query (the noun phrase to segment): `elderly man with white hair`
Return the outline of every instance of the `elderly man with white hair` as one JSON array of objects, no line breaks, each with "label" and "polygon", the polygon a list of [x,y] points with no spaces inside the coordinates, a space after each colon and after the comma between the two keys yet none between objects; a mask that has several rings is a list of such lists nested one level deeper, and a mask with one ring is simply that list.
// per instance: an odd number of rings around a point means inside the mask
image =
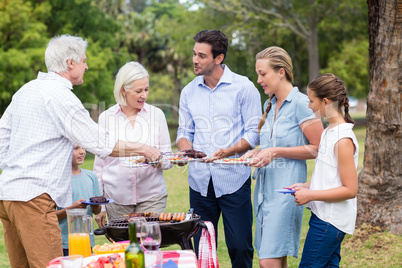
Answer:
[{"label": "elderly man with white hair", "polygon": [[72,92],[73,86],[82,84],[84,72],[88,69],[85,52],[88,43],[80,37],[65,35],[55,37],[49,42],[44,56],[48,73],[39,72],[37,79],[30,81],[15,93],[10,104],[0,120],[0,183],[0,218],[3,224],[5,242],[10,261],[11,267],[44,268],[51,259],[63,255],[60,229],[55,211],[55,206],[66,207],[72,204],[72,197],[70,181],[73,146],[77,144],[94,154],[104,158],[108,156],[129,156],[133,154],[143,155],[152,162],[161,157],[159,149],[141,143],[121,141],[116,137],[107,133],[94,122],[80,101]]}]

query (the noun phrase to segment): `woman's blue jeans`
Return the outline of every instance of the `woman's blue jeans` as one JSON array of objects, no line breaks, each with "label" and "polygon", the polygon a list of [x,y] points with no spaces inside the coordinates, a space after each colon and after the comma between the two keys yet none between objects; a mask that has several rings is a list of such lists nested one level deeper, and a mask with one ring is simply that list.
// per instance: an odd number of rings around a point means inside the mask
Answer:
[{"label": "woman's blue jeans", "polygon": [[344,239],[345,233],[341,231],[329,223],[321,220],[313,213],[311,213],[311,217],[309,223],[310,227],[305,242],[301,261],[298,267],[307,267],[311,268],[326,267],[339,267],[339,263],[341,259],[340,253],[341,243]]}]

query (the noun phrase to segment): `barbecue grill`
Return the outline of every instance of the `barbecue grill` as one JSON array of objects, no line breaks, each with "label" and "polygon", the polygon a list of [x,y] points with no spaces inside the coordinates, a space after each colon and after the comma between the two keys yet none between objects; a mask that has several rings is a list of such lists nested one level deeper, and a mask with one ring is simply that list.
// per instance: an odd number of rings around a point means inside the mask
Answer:
[{"label": "barbecue grill", "polygon": [[[159,221],[159,219],[155,217],[145,217],[146,221],[154,221],[159,222],[162,238],[161,247],[166,247],[174,244],[178,244],[183,249],[193,249],[191,238],[198,232],[199,228],[206,228],[206,226],[199,215],[193,213],[193,218],[179,222],[173,222]],[[128,226],[129,224],[127,218],[128,217],[114,218],[107,222],[103,228],[99,228],[94,231],[94,235],[105,235],[108,240],[112,242],[116,242],[129,240]]]}]

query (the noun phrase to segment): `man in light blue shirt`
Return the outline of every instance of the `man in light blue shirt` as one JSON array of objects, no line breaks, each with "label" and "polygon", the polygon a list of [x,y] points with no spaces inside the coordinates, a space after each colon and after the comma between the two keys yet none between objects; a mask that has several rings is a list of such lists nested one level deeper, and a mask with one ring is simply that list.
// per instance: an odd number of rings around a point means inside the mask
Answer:
[{"label": "man in light blue shirt", "polygon": [[[182,90],[180,101],[179,128],[177,136],[177,142],[179,150],[194,149],[203,152],[214,159],[231,157],[236,158],[259,143],[259,136],[257,128],[262,112],[260,95],[253,83],[246,77],[234,73],[226,66],[222,64],[225,58],[228,45],[228,40],[224,34],[217,30],[203,30],[194,37],[195,43],[193,50],[194,73],[198,76]],[[231,165],[209,164],[195,162],[190,164],[189,170],[190,204],[196,214],[200,215],[203,220],[212,222],[217,233],[217,226],[221,212],[223,216],[226,242],[233,267],[245,268],[252,267],[253,252],[252,239],[252,224],[253,220],[251,198],[250,180],[251,168],[244,165]],[[198,254],[199,233],[194,237],[195,249]]]}]

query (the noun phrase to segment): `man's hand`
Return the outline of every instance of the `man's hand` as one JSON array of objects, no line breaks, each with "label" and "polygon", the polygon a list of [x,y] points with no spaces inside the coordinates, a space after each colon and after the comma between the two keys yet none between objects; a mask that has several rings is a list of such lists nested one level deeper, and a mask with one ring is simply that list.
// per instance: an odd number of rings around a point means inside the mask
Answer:
[{"label": "man's hand", "polygon": [[205,160],[206,163],[209,163],[214,161],[215,160],[227,157],[229,156],[228,151],[228,149],[217,149],[212,155],[212,157]]},{"label": "man's hand", "polygon": [[95,216],[95,220],[97,223],[99,227],[99,228],[103,228],[106,222],[106,213],[107,212],[103,211],[101,212],[97,215]]}]

